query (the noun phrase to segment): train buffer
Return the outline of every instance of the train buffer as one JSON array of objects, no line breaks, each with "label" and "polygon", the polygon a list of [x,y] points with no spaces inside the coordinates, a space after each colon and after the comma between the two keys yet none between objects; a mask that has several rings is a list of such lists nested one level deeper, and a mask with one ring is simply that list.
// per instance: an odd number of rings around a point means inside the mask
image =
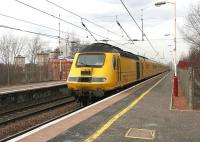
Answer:
[{"label": "train buffer", "polygon": [[172,78],[173,80],[172,72],[167,74],[158,76],[145,83],[137,85],[130,90],[125,91],[122,95],[117,95],[87,108],[61,120],[38,129],[31,133],[25,135],[17,139],[23,142],[38,141],[36,142],[45,141],[55,142],[60,141],[80,141],[91,142],[95,141],[100,142],[127,142],[148,141],[163,142],[178,141],[176,142],[200,141],[199,131],[200,133],[200,123],[198,123],[200,119],[200,114],[199,112],[171,110],[172,89],[173,85]]}]

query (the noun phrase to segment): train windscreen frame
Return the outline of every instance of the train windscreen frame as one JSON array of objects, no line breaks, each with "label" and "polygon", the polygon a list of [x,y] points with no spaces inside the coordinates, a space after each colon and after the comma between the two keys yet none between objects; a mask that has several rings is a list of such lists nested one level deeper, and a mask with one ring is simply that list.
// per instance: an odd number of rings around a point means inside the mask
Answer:
[{"label": "train windscreen frame", "polygon": [[76,64],[77,67],[102,67],[104,65],[105,59],[105,54],[79,54]]}]

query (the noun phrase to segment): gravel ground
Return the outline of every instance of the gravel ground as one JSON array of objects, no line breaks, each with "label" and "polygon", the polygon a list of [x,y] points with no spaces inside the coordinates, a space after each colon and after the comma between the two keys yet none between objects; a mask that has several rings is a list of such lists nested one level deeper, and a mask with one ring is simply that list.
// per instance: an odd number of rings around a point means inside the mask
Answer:
[{"label": "gravel ground", "polygon": [[53,109],[53,110],[48,111],[26,118],[19,120],[16,121],[7,125],[1,126],[0,127],[0,140],[16,133],[26,129],[34,126],[41,123],[56,117],[67,112],[69,112],[76,109],[81,104],[74,102],[67,105]]}]

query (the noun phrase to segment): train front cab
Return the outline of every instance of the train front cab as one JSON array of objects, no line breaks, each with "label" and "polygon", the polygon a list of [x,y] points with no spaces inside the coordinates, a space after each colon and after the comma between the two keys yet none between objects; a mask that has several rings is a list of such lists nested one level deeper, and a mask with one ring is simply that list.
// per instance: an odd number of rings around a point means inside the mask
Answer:
[{"label": "train front cab", "polygon": [[68,87],[75,95],[79,97],[84,95],[89,96],[101,97],[103,96],[105,91],[113,90],[115,88],[119,87],[118,81],[120,78],[119,73],[120,75],[119,66],[119,53],[77,53],[75,56],[68,78],[67,83]]}]

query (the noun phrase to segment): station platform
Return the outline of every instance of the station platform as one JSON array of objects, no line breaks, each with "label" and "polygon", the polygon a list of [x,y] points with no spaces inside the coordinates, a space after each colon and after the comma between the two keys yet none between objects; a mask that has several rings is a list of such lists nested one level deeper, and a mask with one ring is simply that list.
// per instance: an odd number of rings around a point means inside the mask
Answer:
[{"label": "station platform", "polygon": [[65,85],[66,83],[66,81],[51,81],[49,82],[33,83],[19,85],[15,85],[3,87],[0,88],[0,95],[11,93],[14,93],[24,91],[32,90],[42,88],[47,88],[56,86]]},{"label": "station platform", "polygon": [[[132,142],[137,141],[141,142],[145,141],[166,142],[200,142],[200,122],[199,124],[200,116],[200,112],[184,111],[176,111],[171,109],[172,105],[172,95],[173,77],[171,72],[166,75],[161,75],[157,77],[140,88],[133,90],[131,94],[122,94],[127,97],[125,97],[100,111],[92,116],[82,121],[74,118],[71,120],[67,120],[63,122],[59,126],[54,123],[54,133],[47,131],[51,129],[50,127],[46,127],[46,132],[42,133],[42,130],[28,136],[24,138],[19,140],[23,142],[28,141],[37,141],[62,142],[83,142],[81,141],[90,142]],[[90,109],[90,111],[80,117],[80,119],[86,115],[90,115],[94,112]],[[78,121],[81,123],[74,125],[71,124]],[[58,132],[60,128],[63,132]],[[52,135],[56,132],[56,136]],[[110,102],[114,101],[113,98]],[[43,138],[46,136],[48,139]],[[71,127],[66,126],[71,125]],[[106,105],[104,104],[102,107]],[[63,126],[65,129],[64,131]]]}]

